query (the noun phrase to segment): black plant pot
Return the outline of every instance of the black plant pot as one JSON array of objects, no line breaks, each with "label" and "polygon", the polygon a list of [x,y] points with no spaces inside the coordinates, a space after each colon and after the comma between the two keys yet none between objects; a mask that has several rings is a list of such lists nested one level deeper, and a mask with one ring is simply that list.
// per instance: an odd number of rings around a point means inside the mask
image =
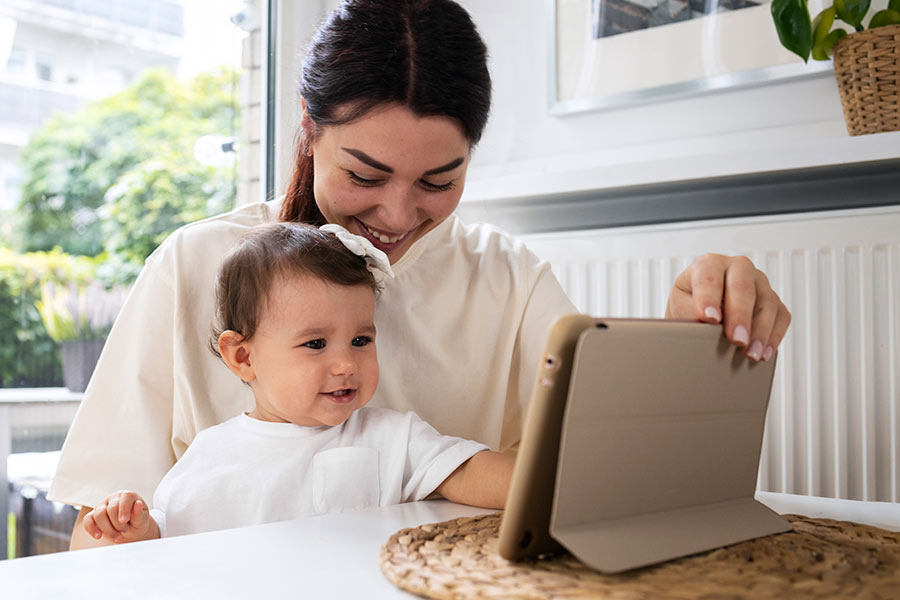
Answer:
[{"label": "black plant pot", "polygon": [[83,392],[86,388],[101,352],[104,344],[104,340],[73,340],[60,342],[61,349],[63,380],[65,386],[72,392]]}]

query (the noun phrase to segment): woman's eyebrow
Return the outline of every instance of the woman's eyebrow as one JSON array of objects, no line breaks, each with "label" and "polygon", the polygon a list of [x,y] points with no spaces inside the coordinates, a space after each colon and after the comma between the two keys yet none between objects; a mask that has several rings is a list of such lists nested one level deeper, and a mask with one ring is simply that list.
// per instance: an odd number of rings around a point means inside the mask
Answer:
[{"label": "woman's eyebrow", "polygon": [[391,174],[394,172],[392,168],[371,157],[360,150],[351,148],[342,147],[341,149],[361,161],[374,168]]},{"label": "woman's eyebrow", "polygon": [[[388,173],[393,174],[394,170],[390,167],[368,155],[360,150],[352,148],[341,147],[341,149],[362,162],[374,168]],[[465,157],[459,157],[446,164],[426,171],[423,175],[426,176],[433,175],[449,171],[464,163]]]},{"label": "woman's eyebrow", "polygon": [[424,173],[425,176],[437,174],[445,172],[453,169],[457,167],[463,163],[465,159],[464,157],[460,157],[442,166],[429,170]]}]

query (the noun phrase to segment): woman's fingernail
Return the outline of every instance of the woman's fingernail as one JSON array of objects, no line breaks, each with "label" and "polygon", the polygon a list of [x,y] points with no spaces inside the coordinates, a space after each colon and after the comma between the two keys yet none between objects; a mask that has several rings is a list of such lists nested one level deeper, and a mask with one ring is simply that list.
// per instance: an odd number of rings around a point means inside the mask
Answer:
[{"label": "woman's fingernail", "polygon": [[760,360],[763,355],[763,348],[762,344],[759,340],[755,340],[750,346],[748,351],[747,356],[754,360]]},{"label": "woman's fingernail", "polygon": [[717,322],[721,321],[721,316],[720,312],[717,308],[712,306],[709,306],[705,309],[704,314],[706,318],[711,319]]},{"label": "woman's fingernail", "polygon": [[766,361],[770,360],[774,353],[774,348],[771,346],[767,346],[763,354],[763,360]]},{"label": "woman's fingernail", "polygon": [[733,341],[746,345],[749,343],[749,334],[746,328],[742,326],[737,326],[734,331],[733,337]]}]

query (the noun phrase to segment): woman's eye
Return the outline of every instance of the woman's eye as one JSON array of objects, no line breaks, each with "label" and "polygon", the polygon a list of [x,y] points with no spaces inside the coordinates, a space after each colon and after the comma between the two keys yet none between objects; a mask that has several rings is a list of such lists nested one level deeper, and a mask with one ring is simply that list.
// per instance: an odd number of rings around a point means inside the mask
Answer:
[{"label": "woman's eye", "polygon": [[370,179],[363,177],[356,173],[348,170],[347,173],[350,180],[359,185],[366,186],[375,186],[381,183],[381,179]]},{"label": "woman's eye", "polygon": [[371,337],[367,336],[359,336],[354,338],[351,345],[358,347],[366,346],[373,341]]},{"label": "woman's eye", "polygon": [[326,344],[324,339],[315,339],[317,340],[312,340],[301,345],[310,349],[319,350],[324,348]]},{"label": "woman's eye", "polygon": [[449,191],[455,187],[455,182],[451,181],[444,184],[436,184],[423,179],[422,178],[421,183],[428,190],[441,192],[445,191]]}]

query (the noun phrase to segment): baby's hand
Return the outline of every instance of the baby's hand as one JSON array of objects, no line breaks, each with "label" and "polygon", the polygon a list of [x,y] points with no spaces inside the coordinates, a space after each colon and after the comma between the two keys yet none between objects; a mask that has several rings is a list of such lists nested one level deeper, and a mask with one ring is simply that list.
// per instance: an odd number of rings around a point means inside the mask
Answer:
[{"label": "baby's hand", "polygon": [[115,543],[122,543],[138,541],[159,537],[158,529],[150,515],[146,504],[137,493],[129,491],[119,491],[109,496],[84,517],[83,526],[86,532],[97,540],[104,538]]}]

